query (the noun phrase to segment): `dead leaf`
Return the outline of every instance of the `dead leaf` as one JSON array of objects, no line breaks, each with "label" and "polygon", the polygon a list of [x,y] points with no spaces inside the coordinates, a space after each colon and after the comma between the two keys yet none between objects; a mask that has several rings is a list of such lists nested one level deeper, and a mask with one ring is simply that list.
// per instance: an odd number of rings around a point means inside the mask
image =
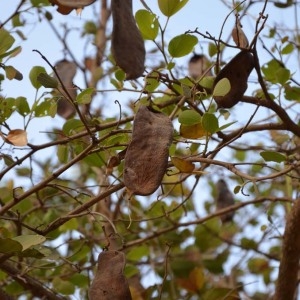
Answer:
[{"label": "dead leaf", "polygon": [[124,253],[117,251],[105,251],[100,253],[98,257],[98,264],[96,274],[91,286],[89,290],[89,300],[130,300],[132,299],[127,280],[123,273],[125,265],[125,257]]},{"label": "dead leaf", "polygon": [[242,29],[241,23],[238,21],[237,21],[235,26],[232,31],[232,37],[235,43],[238,47],[244,48],[248,48],[249,44],[248,40],[243,30]]},{"label": "dead leaf", "polygon": [[112,0],[111,5],[113,21],[112,44],[112,53],[116,63],[126,74],[126,79],[135,79],[141,76],[144,72],[145,50],[144,41],[133,16],[132,7],[132,0]]},{"label": "dead leaf", "polygon": [[172,141],[173,128],[171,120],[167,116],[162,113],[154,111],[145,106],[141,106],[138,111],[135,117],[133,128],[132,140],[128,147],[125,157],[124,178],[124,183],[130,192],[136,195],[148,195],[153,193],[160,185],[168,164],[169,148]]},{"label": "dead leaf", "polygon": [[27,133],[25,130],[19,129],[14,129],[16,130],[11,130],[5,138],[4,137],[5,142],[9,143],[15,146],[26,146],[28,142],[27,137]]}]

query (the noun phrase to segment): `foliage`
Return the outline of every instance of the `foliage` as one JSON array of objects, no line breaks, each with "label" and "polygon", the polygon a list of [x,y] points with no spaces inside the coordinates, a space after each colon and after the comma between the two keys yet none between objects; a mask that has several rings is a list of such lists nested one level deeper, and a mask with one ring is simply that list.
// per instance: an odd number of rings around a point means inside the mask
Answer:
[{"label": "foliage", "polygon": [[[289,9],[297,10],[297,3],[291,2],[245,1],[232,8],[232,1],[224,1],[224,23],[234,27],[226,17],[237,13],[245,20],[249,11],[255,16],[249,19],[255,29],[248,37],[256,68],[251,74],[248,91],[232,109],[218,109],[213,97],[213,78],[205,72],[196,80],[187,75],[186,68],[182,69],[182,59],[189,60],[197,44],[207,54],[212,74],[216,75],[220,65],[229,61],[227,50],[239,51],[239,47],[226,37],[220,27],[218,38],[201,28],[191,28],[174,36],[167,34],[172,26],[172,19],[185,11],[192,0],[143,1],[144,7],[135,13],[137,24],[148,48],[145,75],[134,81],[126,81],[124,72],[115,65],[110,49],[111,27],[108,0],[96,1],[90,9],[101,18],[86,19],[86,8],[80,13],[85,22],[76,33],[76,47],[82,49],[83,57],[79,57],[68,37],[72,29],[68,23],[74,16],[63,16],[64,27],[55,18],[59,13],[46,1],[21,1],[13,13],[0,22],[0,115],[2,143],[1,147],[0,224],[0,292],[16,297],[58,299],[87,299],[88,289],[93,279],[97,257],[101,249],[117,249],[124,252],[127,260],[125,271],[133,299],[270,299],[274,292],[281,252],[284,223],[294,201],[299,198],[300,182],[300,132],[298,107],[300,98],[299,73],[288,63],[299,64],[300,34],[295,28],[279,28],[268,22],[267,6],[271,15],[275,9],[285,13]],[[124,152],[131,139],[133,119],[140,104],[147,104],[170,117],[175,128],[168,167],[160,188],[152,195],[145,197],[130,195],[123,184]],[[27,37],[32,15],[37,16],[36,28],[47,23],[63,48],[64,58],[75,62],[81,78],[75,77],[72,88],[56,80],[53,57],[44,57],[41,47]],[[219,178],[224,178],[235,198],[235,204],[217,211],[214,201],[218,192],[215,185]],[[27,59],[21,48],[27,39],[35,49],[31,68],[27,73],[19,71],[16,56]],[[57,115],[60,97],[66,98],[76,107],[76,115],[66,120]],[[215,96],[224,96],[232,86],[225,76],[214,89]],[[47,133],[38,133],[34,143],[29,143],[38,128],[38,124],[48,124]],[[235,210],[234,221],[222,224],[219,217]],[[3,87],[14,87],[21,94],[16,97]],[[18,88],[22,77],[30,96]],[[69,94],[72,89],[78,89],[74,100]]]}]

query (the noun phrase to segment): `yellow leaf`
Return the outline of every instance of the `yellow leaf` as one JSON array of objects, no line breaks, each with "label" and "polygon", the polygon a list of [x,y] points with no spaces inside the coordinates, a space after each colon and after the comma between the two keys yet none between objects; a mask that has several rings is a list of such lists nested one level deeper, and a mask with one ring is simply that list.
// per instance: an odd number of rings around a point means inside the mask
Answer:
[{"label": "yellow leaf", "polygon": [[6,142],[11,144],[15,146],[23,146],[27,145],[28,142],[27,137],[27,133],[25,130],[19,129],[14,129],[16,130],[11,130],[8,134],[5,139]]},{"label": "yellow leaf", "polygon": [[193,172],[193,171],[195,167],[193,163],[184,159],[177,157],[172,157],[171,160],[174,165],[180,172],[185,173],[189,173]]},{"label": "yellow leaf", "polygon": [[196,123],[198,124],[190,125],[185,125],[181,124],[180,129],[180,135],[185,138],[195,139],[205,137],[207,136],[208,132],[205,130],[204,129],[200,123]]}]

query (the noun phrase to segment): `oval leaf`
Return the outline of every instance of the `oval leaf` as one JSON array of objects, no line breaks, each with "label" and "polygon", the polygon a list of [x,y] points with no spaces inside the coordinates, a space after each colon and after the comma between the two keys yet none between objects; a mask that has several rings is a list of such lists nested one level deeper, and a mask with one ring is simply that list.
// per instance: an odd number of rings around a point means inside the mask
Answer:
[{"label": "oval leaf", "polygon": [[224,96],[230,92],[231,86],[230,82],[228,78],[222,78],[216,85],[213,92],[213,96]]},{"label": "oval leaf", "polygon": [[91,102],[93,93],[94,93],[94,88],[90,87],[92,88],[88,88],[83,91],[79,94],[78,95],[76,98],[77,103],[80,104],[89,104]]},{"label": "oval leaf", "polygon": [[183,34],[175,37],[171,40],[169,44],[168,49],[169,52],[172,57],[181,57],[186,55],[192,52],[194,47],[198,43],[198,39],[194,36],[189,34]]},{"label": "oval leaf", "polygon": [[25,130],[19,129],[14,129],[16,130],[11,130],[6,137],[6,142],[11,144],[15,146],[23,146],[27,145],[28,142],[27,137],[27,133]]},{"label": "oval leaf", "polygon": [[182,112],[181,112],[178,118],[179,123],[180,123],[184,125],[193,125],[199,123],[201,123],[201,115],[195,111],[193,110],[186,110]]},{"label": "oval leaf", "polygon": [[180,172],[185,173],[190,173],[194,171],[195,165],[191,162],[181,158],[177,157],[171,157],[171,160],[173,164]]},{"label": "oval leaf", "polygon": [[34,88],[38,89],[42,86],[40,82],[39,82],[37,78],[40,73],[46,73],[46,71],[44,67],[38,66],[34,66],[31,70],[29,74],[30,81]]},{"label": "oval leaf", "polygon": [[260,154],[266,162],[270,161],[274,162],[279,163],[286,161],[286,156],[283,154],[278,152],[270,151],[262,151],[264,152],[260,152]]},{"label": "oval leaf", "polygon": [[40,235],[21,235],[23,236],[18,236],[13,238],[13,240],[18,242],[22,245],[22,249],[23,251],[33,246],[43,243],[46,239],[44,236]]},{"label": "oval leaf", "polygon": [[155,40],[158,34],[159,27],[159,23],[156,15],[146,10],[138,10],[135,15],[135,18],[138,26],[143,38],[147,40]]},{"label": "oval leaf", "polygon": [[210,113],[205,113],[202,117],[202,125],[205,130],[211,133],[214,133],[219,130],[219,126],[217,117],[214,114]]},{"label": "oval leaf", "polygon": [[178,12],[181,8],[185,6],[188,1],[189,0],[158,0],[158,2],[159,8],[164,15],[168,17],[169,17],[173,15]]}]

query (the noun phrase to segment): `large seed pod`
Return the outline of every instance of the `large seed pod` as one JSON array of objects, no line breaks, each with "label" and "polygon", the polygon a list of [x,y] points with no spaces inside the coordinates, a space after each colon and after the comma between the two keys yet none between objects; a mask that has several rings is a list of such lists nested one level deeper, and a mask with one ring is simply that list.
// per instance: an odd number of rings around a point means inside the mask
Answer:
[{"label": "large seed pod", "polygon": [[234,57],[219,73],[215,79],[213,89],[221,79],[226,78],[229,80],[231,87],[229,91],[226,95],[222,96],[214,96],[215,101],[217,102],[218,108],[231,108],[240,101],[244,94],[248,86],[247,81],[250,74],[254,67],[254,60],[253,55],[249,52],[243,50]]},{"label": "large seed pod", "polygon": [[50,3],[58,6],[57,11],[62,14],[66,15],[70,13],[73,9],[83,8],[95,2],[97,0],[49,0]]},{"label": "large seed pod", "polygon": [[[73,79],[76,73],[77,67],[75,63],[66,60],[62,60],[58,62],[57,62],[55,66],[56,71],[64,86],[68,91],[68,92],[72,99],[72,101],[74,101],[77,95],[77,91],[76,90],[73,86]],[[70,99],[67,99],[68,95],[64,94],[63,96],[59,95],[57,95],[59,98],[57,105],[57,114],[66,119],[67,119],[75,115],[76,111],[74,106],[70,101]],[[61,87],[60,90],[61,90],[63,94],[64,92]]]},{"label": "large seed pod", "polygon": [[134,19],[132,9],[132,0],[112,0],[111,5],[113,21],[112,42],[112,53],[117,64],[126,74],[126,79],[135,79],[141,76],[144,70],[145,54],[145,50],[144,41]]},{"label": "large seed pod", "polygon": [[137,195],[148,195],[153,193],[159,186],[167,168],[169,152],[169,147],[172,141],[173,128],[171,120],[167,116],[162,113],[154,111],[145,106],[141,106],[138,111],[135,117],[133,128],[132,140],[128,148],[125,156],[124,179],[124,184],[131,193]]},{"label": "large seed pod", "polygon": [[[217,191],[216,206],[217,211],[228,207],[232,205],[234,205],[234,199],[233,195],[229,189],[228,188],[226,182],[222,179],[221,179],[217,182],[216,187]],[[220,216],[222,223],[228,222],[232,221],[232,220],[234,216],[234,211],[233,211],[226,214]]]},{"label": "large seed pod", "polygon": [[89,300],[130,300],[132,299],[127,280],[123,273],[126,262],[124,253],[117,251],[105,251],[100,253],[98,257],[98,264],[96,274],[91,286],[89,290]]}]

